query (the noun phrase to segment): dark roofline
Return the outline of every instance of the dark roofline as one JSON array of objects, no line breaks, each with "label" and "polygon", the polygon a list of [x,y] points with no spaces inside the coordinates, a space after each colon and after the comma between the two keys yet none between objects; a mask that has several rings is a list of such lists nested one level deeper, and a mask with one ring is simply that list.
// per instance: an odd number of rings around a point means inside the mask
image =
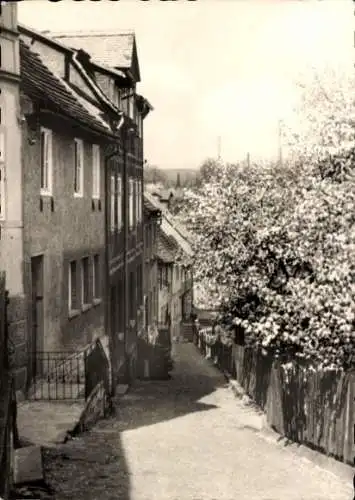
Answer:
[{"label": "dark roofline", "polygon": [[91,56],[90,54],[83,50],[79,50],[73,49],[61,43],[54,40],[49,36],[47,36],[30,28],[20,24],[19,27],[19,32],[33,38],[36,38],[51,47],[71,56],[71,62],[76,69],[87,82],[88,85],[101,103],[104,106],[112,113],[117,114],[121,117],[122,113],[118,108],[116,108],[99,86],[92,79],[85,68],[78,67],[80,63],[80,57],[84,56],[88,65],[92,65]]},{"label": "dark roofline", "polygon": [[55,40],[49,36],[46,36],[45,32],[43,33],[36,30],[23,24],[19,23],[18,28],[20,34],[22,33],[30,37],[35,38],[44,42],[48,45],[60,50],[68,54],[72,54],[75,53],[75,50]]},{"label": "dark roofline", "polygon": [[91,36],[93,37],[97,36],[101,37],[104,36],[108,37],[113,36],[124,36],[131,35],[135,36],[135,32],[134,29],[128,29],[126,30],[122,29],[118,31],[116,30],[106,30],[102,31],[96,30],[90,30],[68,31],[58,31],[52,32],[55,37],[60,38],[68,38],[73,37],[78,38]]},{"label": "dark roofline", "polygon": [[[22,75],[20,87],[29,98],[40,105],[36,113],[50,113],[72,122],[80,124],[81,128],[106,138],[116,139],[116,135],[111,131],[107,122],[107,128],[94,116],[88,110],[66,87],[68,84],[54,74],[45,64],[39,55],[28,46],[22,39],[20,42],[20,55],[21,75]],[[61,96],[59,103],[52,97],[48,93],[48,86],[55,87]],[[62,108],[64,102],[68,100],[69,95],[69,107],[75,104],[80,112],[79,115]],[[31,75],[32,67],[36,64],[35,70]],[[81,111],[85,114],[81,117]]]},{"label": "dark roofline", "polygon": [[[88,62],[91,66],[92,68],[97,69],[103,73],[107,74],[115,78],[116,79],[121,79],[122,81],[129,80],[129,79],[122,69],[111,69],[98,63],[93,61],[90,55],[90,59]],[[122,72],[122,75],[118,74]]]},{"label": "dark roofline", "polygon": [[[113,31],[108,33],[95,31],[81,32],[55,32],[47,31],[56,40],[63,38],[68,39],[73,38],[98,37],[103,36],[107,37],[112,36],[133,36],[133,48],[132,46],[133,56],[137,57],[138,73],[138,80],[135,79],[129,68],[122,68],[118,67],[112,68],[113,72],[118,71],[124,73],[125,77],[133,83],[139,82],[141,81],[139,64],[138,57],[136,40],[136,36],[134,30],[125,31],[122,30],[117,32]],[[98,61],[94,62],[91,60],[91,64],[103,69],[102,65]],[[110,70],[110,68],[104,67],[104,68],[108,73]],[[67,39],[65,43],[70,43]],[[61,45],[62,45],[62,42],[57,42]]]}]

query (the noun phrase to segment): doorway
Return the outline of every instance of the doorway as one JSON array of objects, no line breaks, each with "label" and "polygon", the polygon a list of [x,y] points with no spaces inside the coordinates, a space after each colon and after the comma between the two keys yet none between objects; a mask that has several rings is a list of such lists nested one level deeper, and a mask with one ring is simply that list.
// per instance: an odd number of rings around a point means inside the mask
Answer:
[{"label": "doorway", "polygon": [[41,364],[44,339],[44,318],[43,299],[44,291],[43,268],[43,255],[42,255],[31,258],[31,295],[32,299],[31,304],[31,332],[30,339],[31,379],[41,375],[42,363]]}]

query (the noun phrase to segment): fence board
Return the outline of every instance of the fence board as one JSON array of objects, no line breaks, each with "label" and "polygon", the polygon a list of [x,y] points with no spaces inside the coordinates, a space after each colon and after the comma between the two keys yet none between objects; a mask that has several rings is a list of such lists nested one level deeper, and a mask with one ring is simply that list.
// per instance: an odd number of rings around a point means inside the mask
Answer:
[{"label": "fence board", "polygon": [[[348,463],[353,463],[355,451],[354,446],[354,440],[355,410],[354,406],[355,386],[355,373],[343,373],[339,371],[312,371],[308,368],[293,362],[290,369],[286,372],[280,362],[251,348],[236,344],[227,356],[224,348],[216,347],[215,352],[217,356],[219,366],[225,369],[228,365],[248,395],[265,411],[267,422],[282,435],[294,441],[306,444]],[[203,354],[205,350],[204,342],[200,340],[200,349]]]}]

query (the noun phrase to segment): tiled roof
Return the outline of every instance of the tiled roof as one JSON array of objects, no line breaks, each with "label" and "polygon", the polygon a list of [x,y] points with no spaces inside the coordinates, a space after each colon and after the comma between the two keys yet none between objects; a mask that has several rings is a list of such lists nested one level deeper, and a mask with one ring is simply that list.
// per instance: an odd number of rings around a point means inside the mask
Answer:
[{"label": "tiled roof", "polygon": [[175,257],[176,251],[170,243],[165,239],[163,234],[159,230],[158,236],[157,255],[158,259],[167,264],[173,263],[175,261]]},{"label": "tiled roof", "polygon": [[93,60],[110,68],[120,68],[129,69],[132,65],[134,42],[135,37],[133,32],[120,32],[110,33],[85,31],[87,32],[59,33],[50,33],[53,38],[75,49],[81,49],[89,53]]},{"label": "tiled roof", "polygon": [[149,193],[144,193],[147,197],[154,206],[162,211],[162,220],[161,229],[164,234],[170,239],[175,241],[176,245],[182,249],[185,254],[191,257],[193,255],[193,251],[191,246],[192,238],[187,232],[183,226],[175,221],[173,217],[156,199],[153,195]]},{"label": "tiled roof", "polygon": [[111,134],[110,128],[100,115],[100,110],[77,95],[66,82],[59,77],[55,76],[45,65],[38,54],[34,52],[22,41],[20,41],[20,52],[21,84],[22,90],[31,98],[42,101],[51,109],[67,116],[102,133]]},{"label": "tiled roof", "polygon": [[161,209],[157,207],[152,203],[149,195],[145,192],[144,195],[144,208],[151,214],[157,214],[161,212]]}]

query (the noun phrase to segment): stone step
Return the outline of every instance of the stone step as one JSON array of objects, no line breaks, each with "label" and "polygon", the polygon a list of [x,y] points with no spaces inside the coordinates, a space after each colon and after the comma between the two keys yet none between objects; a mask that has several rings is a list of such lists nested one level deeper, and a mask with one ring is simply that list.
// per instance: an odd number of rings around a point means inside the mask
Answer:
[{"label": "stone step", "polygon": [[20,448],[15,450],[14,477],[14,485],[36,483],[44,480],[43,464],[42,455],[42,450],[41,446],[26,446],[28,447]]},{"label": "stone step", "polygon": [[28,399],[31,400],[76,400],[85,398],[85,383],[77,384],[69,384],[53,383],[42,382],[37,385],[35,390],[29,395]]}]

